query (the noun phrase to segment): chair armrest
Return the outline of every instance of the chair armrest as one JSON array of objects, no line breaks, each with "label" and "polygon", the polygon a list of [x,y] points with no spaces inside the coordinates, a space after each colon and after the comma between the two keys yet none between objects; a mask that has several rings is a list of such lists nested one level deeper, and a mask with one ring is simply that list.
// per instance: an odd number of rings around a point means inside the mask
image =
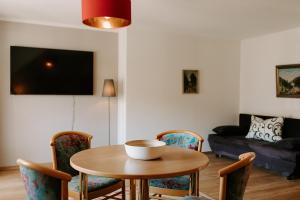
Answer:
[{"label": "chair armrest", "polygon": [[18,159],[17,162],[17,164],[21,166],[22,165],[29,168],[33,169],[49,176],[59,179],[67,181],[70,181],[72,179],[71,175],[68,174],[64,172],[57,170],[55,170],[51,168],[38,164],[28,161],[26,161],[22,159]]},{"label": "chair armrest", "polygon": [[257,155],[253,152],[246,152],[248,153],[241,154],[239,157],[240,160],[226,167],[219,170],[218,172],[220,177],[223,177],[227,175],[228,174],[232,173],[234,171],[252,163],[256,156]]},{"label": "chair armrest", "polygon": [[219,135],[230,136],[236,136],[243,135],[241,128],[238,126],[231,125],[227,125],[225,126],[219,126],[213,129],[214,132]]},{"label": "chair armrest", "polygon": [[292,138],[286,138],[279,141],[275,143],[274,144],[274,145],[284,149],[291,150],[300,150],[300,138],[296,138],[294,137]]}]

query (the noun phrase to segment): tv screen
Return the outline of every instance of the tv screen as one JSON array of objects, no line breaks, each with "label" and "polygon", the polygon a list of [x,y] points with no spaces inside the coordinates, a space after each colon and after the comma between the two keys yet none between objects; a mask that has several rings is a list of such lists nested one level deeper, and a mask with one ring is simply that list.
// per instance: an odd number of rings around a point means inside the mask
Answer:
[{"label": "tv screen", "polygon": [[93,52],[82,51],[64,50],[39,48],[11,46],[11,94],[44,94],[67,95],[93,95]]}]

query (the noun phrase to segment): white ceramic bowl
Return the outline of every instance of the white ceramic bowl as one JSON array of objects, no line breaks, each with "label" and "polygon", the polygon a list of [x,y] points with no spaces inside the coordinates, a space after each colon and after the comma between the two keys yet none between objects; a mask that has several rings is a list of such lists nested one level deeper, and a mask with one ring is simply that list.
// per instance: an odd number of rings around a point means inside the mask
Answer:
[{"label": "white ceramic bowl", "polygon": [[125,149],[128,156],[134,159],[146,160],[150,160],[160,158],[162,155],[164,151],[164,147],[166,144],[166,143],[161,141],[155,140],[132,140],[134,141],[129,141],[125,143]]}]

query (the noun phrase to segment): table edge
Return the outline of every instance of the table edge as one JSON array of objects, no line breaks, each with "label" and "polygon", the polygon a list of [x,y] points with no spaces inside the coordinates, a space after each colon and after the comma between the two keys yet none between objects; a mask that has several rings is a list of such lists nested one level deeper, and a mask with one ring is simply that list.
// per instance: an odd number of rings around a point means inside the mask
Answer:
[{"label": "table edge", "polygon": [[71,159],[70,161],[70,164],[73,168],[82,173],[90,175],[101,176],[109,177],[113,178],[126,179],[148,179],[165,178],[177,176],[181,176],[191,174],[204,169],[209,165],[209,161],[208,157],[204,154],[206,157],[207,161],[204,165],[187,170],[178,172],[160,174],[152,175],[133,175],[119,174],[115,174],[104,172],[95,171],[83,168],[76,165],[72,163]]}]

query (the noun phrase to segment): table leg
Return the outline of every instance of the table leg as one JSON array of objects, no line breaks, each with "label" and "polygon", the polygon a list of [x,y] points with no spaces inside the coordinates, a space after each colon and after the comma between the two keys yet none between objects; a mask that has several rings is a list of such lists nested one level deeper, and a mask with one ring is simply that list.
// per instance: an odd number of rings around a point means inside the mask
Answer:
[{"label": "table leg", "polygon": [[199,181],[200,176],[200,172],[198,170],[196,173],[196,196],[199,196],[200,194],[199,187],[200,185],[199,183],[200,179]]},{"label": "table leg", "polygon": [[124,180],[121,182],[123,183],[122,188],[122,195],[121,193],[122,197],[122,200],[126,200],[126,184],[125,186],[126,181]]},{"label": "table leg", "polygon": [[149,190],[148,179],[141,179],[140,184],[140,199],[143,200],[149,200]]},{"label": "table leg", "polygon": [[82,200],[83,192],[83,173],[79,172],[80,181],[79,182],[79,199]]},{"label": "table leg", "polygon": [[197,186],[196,179],[196,173],[194,173],[190,175],[191,179],[191,185],[190,183],[191,186],[190,195],[195,196],[196,196],[196,186],[197,188],[196,184]]},{"label": "table leg", "polygon": [[138,196],[138,200],[142,200],[142,180],[140,180],[142,179],[138,180],[139,187],[138,190],[139,188]]},{"label": "table leg", "polygon": [[130,200],[136,200],[136,181],[134,179],[130,179]]},{"label": "table leg", "polygon": [[86,200],[87,198],[87,175],[81,172],[79,174],[80,178],[79,189],[79,199],[82,200]]}]

